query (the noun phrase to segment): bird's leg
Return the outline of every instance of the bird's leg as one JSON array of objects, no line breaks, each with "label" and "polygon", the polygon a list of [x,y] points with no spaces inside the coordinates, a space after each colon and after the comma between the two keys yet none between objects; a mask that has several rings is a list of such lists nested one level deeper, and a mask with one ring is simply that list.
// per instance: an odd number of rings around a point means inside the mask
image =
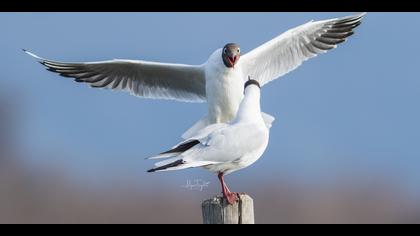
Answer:
[{"label": "bird's leg", "polygon": [[223,173],[219,173],[218,176],[219,180],[221,184],[222,190],[222,192],[224,196],[228,194],[229,192],[230,194],[230,191],[226,185],[226,182],[225,184]]},{"label": "bird's leg", "polygon": [[238,198],[237,194],[230,191],[226,184],[224,180],[224,175],[223,173],[219,173],[218,176],[219,179],[222,187],[222,192],[224,197],[227,199],[228,203],[232,205],[233,204],[238,200]]}]

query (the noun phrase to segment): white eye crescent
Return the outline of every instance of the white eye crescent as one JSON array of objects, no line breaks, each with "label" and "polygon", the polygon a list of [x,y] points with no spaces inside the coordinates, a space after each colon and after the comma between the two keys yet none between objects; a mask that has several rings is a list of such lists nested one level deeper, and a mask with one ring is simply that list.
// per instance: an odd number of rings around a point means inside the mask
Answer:
[{"label": "white eye crescent", "polygon": [[238,54],[240,51],[239,47],[237,50]]},{"label": "white eye crescent", "polygon": [[227,54],[227,49],[225,47],[223,52],[226,54]]}]

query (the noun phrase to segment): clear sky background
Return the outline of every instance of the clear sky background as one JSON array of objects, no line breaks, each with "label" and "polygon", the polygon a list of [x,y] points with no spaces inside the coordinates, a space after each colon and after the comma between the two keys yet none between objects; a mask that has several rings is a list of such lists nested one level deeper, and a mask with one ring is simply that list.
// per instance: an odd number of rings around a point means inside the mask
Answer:
[{"label": "clear sky background", "polygon": [[[202,64],[213,51],[229,42],[239,43],[244,53],[287,30],[313,19],[318,20],[343,16],[351,13],[0,13],[0,50],[2,57],[0,65],[0,93],[11,98],[17,107],[19,130],[17,135],[21,151],[26,157],[21,161],[32,168],[62,171],[78,181],[102,185],[115,178],[132,178],[142,185],[161,181],[171,186],[177,186],[192,178],[201,178],[216,183],[216,177],[202,169],[153,174],[145,173],[154,162],[142,159],[165,150],[178,142],[181,134],[207,113],[206,104],[192,104],[169,101],[140,99],[121,92],[94,89],[47,71],[32,58],[22,52],[23,47],[43,57],[64,61],[92,61],[116,58],[135,59],[191,64]],[[316,183],[328,183],[344,175],[351,178],[374,178],[382,176],[420,194],[420,113],[419,109],[420,83],[418,72],[420,65],[420,45],[418,41],[420,34],[420,13],[368,13],[354,35],[336,49],[308,61],[297,69],[263,88],[262,109],[277,118],[271,131],[270,144],[264,156],[252,166],[227,177],[233,189],[245,190],[248,184],[258,185],[257,180],[283,181],[287,179],[310,186]]]}]

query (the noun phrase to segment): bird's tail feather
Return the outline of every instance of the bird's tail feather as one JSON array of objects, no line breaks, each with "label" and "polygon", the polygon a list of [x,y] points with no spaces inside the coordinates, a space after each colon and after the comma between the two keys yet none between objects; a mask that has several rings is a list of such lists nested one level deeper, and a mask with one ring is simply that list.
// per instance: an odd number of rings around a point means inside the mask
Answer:
[{"label": "bird's tail feather", "polygon": [[184,162],[182,159],[178,158],[172,158],[167,160],[166,160],[156,163],[155,164],[156,167],[149,170],[146,172],[152,172],[168,170],[169,168],[173,168],[183,164]]},{"label": "bird's tail feather", "polygon": [[[214,164],[217,164],[217,162],[205,161],[201,161],[191,162],[189,163],[179,158],[172,158],[155,164],[156,167],[147,171],[148,172],[154,172],[167,171],[185,169],[189,168],[198,167]],[[178,160],[173,160],[176,159]]]},{"label": "bird's tail feather", "polygon": [[174,157],[172,158],[166,159],[158,162],[153,165],[156,167],[162,167],[173,163],[182,160],[182,158],[178,157]]},{"label": "bird's tail feather", "polygon": [[155,156],[144,158],[146,159],[155,160],[153,159],[158,159],[171,158],[179,156],[182,153],[162,153],[164,154],[160,154]]}]

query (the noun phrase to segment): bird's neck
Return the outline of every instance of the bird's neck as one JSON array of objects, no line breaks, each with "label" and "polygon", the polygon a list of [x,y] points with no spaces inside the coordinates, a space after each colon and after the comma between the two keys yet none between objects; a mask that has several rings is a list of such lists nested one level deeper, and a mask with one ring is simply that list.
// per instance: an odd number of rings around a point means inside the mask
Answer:
[{"label": "bird's neck", "polygon": [[238,111],[237,116],[235,120],[237,122],[257,122],[261,121],[263,122],[261,114],[260,103],[260,88],[254,85],[251,85],[246,88],[245,92],[245,96],[243,99]]}]

